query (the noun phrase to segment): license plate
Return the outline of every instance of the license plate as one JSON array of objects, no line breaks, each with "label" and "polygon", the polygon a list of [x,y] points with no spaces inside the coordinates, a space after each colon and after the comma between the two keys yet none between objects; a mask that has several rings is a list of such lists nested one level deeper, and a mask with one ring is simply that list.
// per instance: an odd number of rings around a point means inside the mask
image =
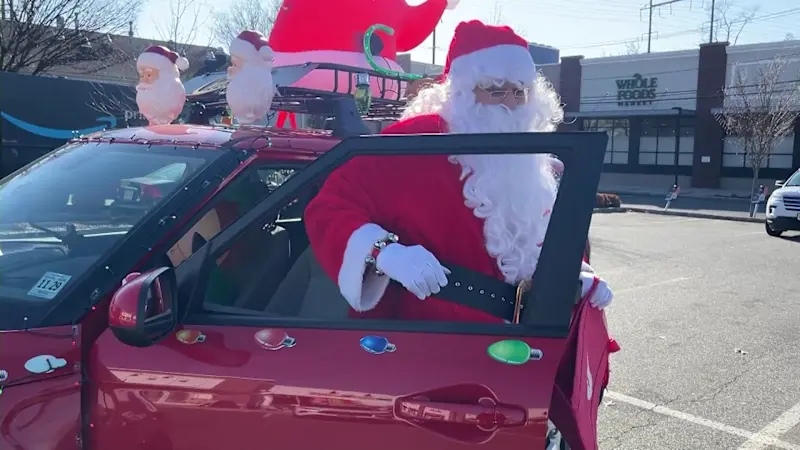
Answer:
[{"label": "license plate", "polygon": [[123,196],[124,200],[126,201],[130,201],[133,199],[134,191],[129,189],[125,189]]}]

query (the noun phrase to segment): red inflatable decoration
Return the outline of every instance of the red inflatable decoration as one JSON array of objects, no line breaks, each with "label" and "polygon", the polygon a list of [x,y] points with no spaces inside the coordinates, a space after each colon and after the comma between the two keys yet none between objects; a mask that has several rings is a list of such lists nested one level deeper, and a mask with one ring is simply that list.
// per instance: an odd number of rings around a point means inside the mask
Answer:
[{"label": "red inflatable decoration", "polygon": [[[408,52],[421,44],[433,31],[446,9],[453,9],[459,0],[428,0],[417,6],[409,6],[405,0],[284,0],[269,38],[269,44],[274,52],[274,67],[301,64],[309,62],[332,63],[371,69],[364,52],[363,37],[367,30],[375,24],[383,24],[395,30],[393,36],[379,30],[373,34],[370,47],[377,63],[387,69],[404,72],[396,61],[398,52]],[[329,70],[315,70],[291,86],[331,91],[347,92],[349,80],[339,78],[337,87],[333,72]],[[373,96],[381,96],[379,81],[374,79],[370,81]],[[401,88],[394,83],[386,88],[396,91]]]}]

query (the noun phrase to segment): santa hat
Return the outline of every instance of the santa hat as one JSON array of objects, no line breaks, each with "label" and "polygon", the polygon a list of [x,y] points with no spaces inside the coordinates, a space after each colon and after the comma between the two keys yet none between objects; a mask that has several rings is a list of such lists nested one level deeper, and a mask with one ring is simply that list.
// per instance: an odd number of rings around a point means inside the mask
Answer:
[{"label": "santa hat", "polygon": [[187,59],[172,51],[166,47],[157,45],[152,45],[145,50],[137,59],[137,68],[144,66],[155,68],[160,72],[173,70],[176,68],[181,71],[188,69],[189,63]]},{"label": "santa hat", "polygon": [[500,80],[529,85],[536,77],[536,68],[528,48],[528,42],[507,26],[495,26],[487,25],[477,20],[461,22],[456,28],[448,53],[444,72],[436,81],[443,81],[446,77],[458,83],[473,84],[496,80]]},{"label": "santa hat", "polygon": [[241,58],[246,61],[254,61],[261,60],[265,62],[271,62],[273,58],[273,52],[268,44],[268,40],[258,31],[247,30],[240,33],[232,42],[230,46],[230,52],[231,56],[235,56]]}]

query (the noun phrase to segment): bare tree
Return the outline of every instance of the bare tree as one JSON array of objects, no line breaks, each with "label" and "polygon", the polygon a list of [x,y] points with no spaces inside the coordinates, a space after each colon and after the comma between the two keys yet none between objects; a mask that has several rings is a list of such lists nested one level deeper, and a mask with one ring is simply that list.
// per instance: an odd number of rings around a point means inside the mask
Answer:
[{"label": "bare tree", "polygon": [[526,32],[526,28],[517,23],[509,21],[504,13],[503,8],[499,0],[496,0],[494,4],[491,14],[486,18],[487,24],[498,26],[507,25],[514,29],[514,31],[523,36]]},{"label": "bare tree", "polygon": [[[211,15],[210,10],[203,0],[170,0],[169,13],[156,20],[154,25],[156,32],[161,40],[165,42],[170,49],[186,57],[190,48],[198,45],[199,32],[209,20]],[[206,47],[210,45],[210,40],[199,45]]]},{"label": "bare tree", "polygon": [[640,46],[640,42],[637,38],[637,40],[629,41],[625,43],[626,48],[625,50],[625,54],[628,55],[635,55],[641,53]]},{"label": "bare tree", "polygon": [[738,65],[733,67],[730,85],[724,89],[725,99],[725,112],[716,116],[719,122],[729,136],[732,144],[740,148],[753,172],[751,193],[755,193],[760,169],[764,167],[772,153],[793,130],[795,122],[800,115],[800,72],[793,76],[786,71],[790,59],[784,56],[779,56],[765,64],[750,69]]},{"label": "bare tree", "polygon": [[[710,18],[713,17],[713,32],[711,38],[713,42],[728,42],[732,45],[736,45],[741,34],[744,29],[754,18],[759,8],[758,6],[749,7],[745,9],[739,8],[737,0],[717,0],[709,2],[705,9]],[[711,25],[711,21],[701,26],[701,32],[705,40],[711,31],[709,28]]]},{"label": "bare tree", "polygon": [[0,71],[21,72],[36,75],[46,73],[57,67],[85,67],[89,70],[97,70],[114,65],[126,57],[125,52],[120,50],[110,36],[127,30],[141,9],[142,0],[0,0],[3,5],[3,16],[0,20]]},{"label": "bare tree", "polygon": [[260,31],[264,36],[269,36],[278,13],[282,7],[283,0],[235,0],[227,10],[216,14],[214,20],[213,28],[214,42],[227,47],[240,32],[246,30]]}]

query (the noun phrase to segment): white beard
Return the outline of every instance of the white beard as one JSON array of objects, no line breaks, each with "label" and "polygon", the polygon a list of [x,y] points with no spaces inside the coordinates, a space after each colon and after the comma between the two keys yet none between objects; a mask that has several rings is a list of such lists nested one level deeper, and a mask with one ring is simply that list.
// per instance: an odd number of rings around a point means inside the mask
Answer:
[{"label": "white beard", "polygon": [[[484,233],[486,249],[496,261],[507,282],[514,284],[533,276],[549,221],[549,215],[555,201],[557,186],[553,174],[552,157],[544,154],[529,155],[459,155],[450,157],[450,161],[462,165],[461,179],[466,179],[463,190],[466,205],[472,209],[475,216],[484,220]],[[452,133],[488,133],[542,131],[552,131],[563,116],[557,97],[548,85],[536,83],[530,101],[512,111],[500,106],[489,106],[475,103],[471,87],[467,90],[455,91],[449,84],[433,86],[428,92],[421,92],[406,112],[406,117],[428,113],[439,113],[448,123]]]},{"label": "white beard", "polygon": [[136,100],[140,113],[146,117],[151,125],[158,125],[169,124],[179,116],[183,109],[186,96],[184,87],[178,78],[163,77],[158,79],[155,83],[151,84],[140,83],[136,88],[137,92]]},{"label": "white beard", "polygon": [[250,124],[265,117],[270,108],[275,90],[271,73],[271,66],[252,62],[246,62],[233,77],[229,77],[229,81],[226,92],[227,101],[233,115],[240,122],[244,124]]}]

